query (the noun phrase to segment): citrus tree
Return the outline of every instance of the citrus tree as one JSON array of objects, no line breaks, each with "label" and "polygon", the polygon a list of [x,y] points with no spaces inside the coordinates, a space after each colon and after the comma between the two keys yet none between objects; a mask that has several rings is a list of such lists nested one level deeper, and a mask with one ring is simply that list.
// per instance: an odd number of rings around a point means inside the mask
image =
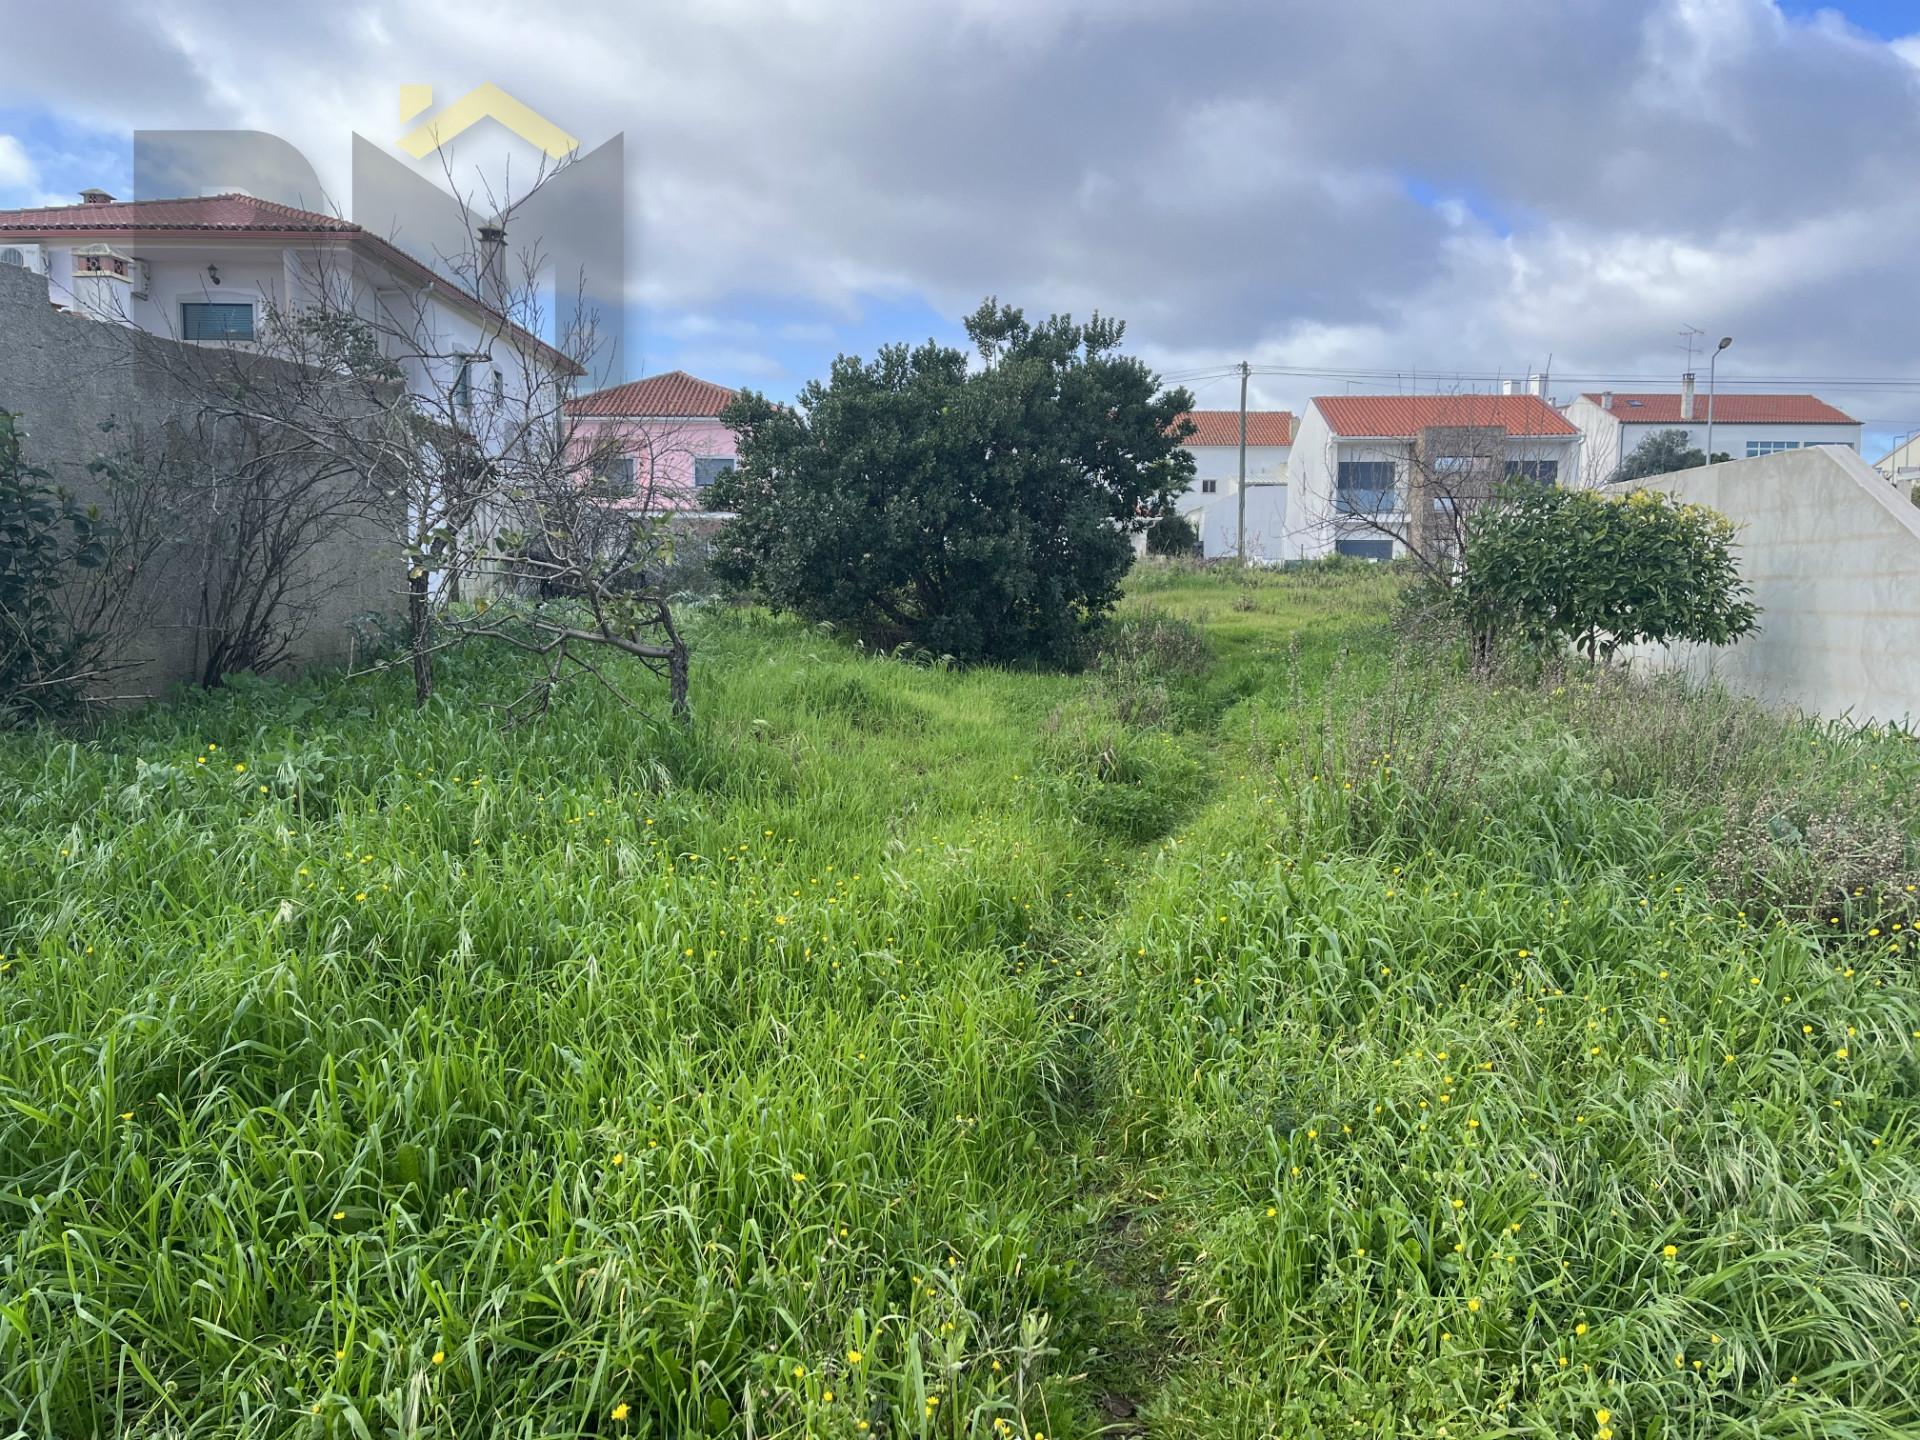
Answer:
[{"label": "citrus tree", "polygon": [[1642,642],[1687,641],[1724,645],[1755,630],[1758,613],[1735,562],[1733,523],[1716,511],[1648,490],[1619,494],[1522,485],[1509,488],[1473,516],[1467,528],[1464,571],[1455,595],[1478,633],[1514,633],[1534,643],[1569,642],[1594,660],[1609,660],[1621,646]]}]

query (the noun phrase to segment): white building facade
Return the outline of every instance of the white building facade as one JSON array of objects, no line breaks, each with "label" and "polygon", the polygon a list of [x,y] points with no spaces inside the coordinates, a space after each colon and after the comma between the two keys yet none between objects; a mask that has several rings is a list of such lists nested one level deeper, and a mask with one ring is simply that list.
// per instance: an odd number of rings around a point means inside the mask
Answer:
[{"label": "white building facade", "polygon": [[[461,411],[474,434],[484,436],[489,406],[525,413],[535,388],[554,387],[554,412],[581,370],[570,358],[509,320],[502,299],[491,303],[356,224],[239,194],[123,203],[100,191],[86,191],[80,205],[0,212],[0,260],[45,277],[50,303],[81,316],[191,343],[269,350],[271,316],[291,316],[318,304],[364,318],[417,396],[439,399]],[[504,232],[491,232],[495,285],[504,266]],[[487,255],[489,232],[482,230],[478,254]]]},{"label": "white building facade", "polygon": [[[1216,559],[1239,555],[1240,412],[1236,410],[1191,411],[1187,416],[1195,431],[1182,444],[1196,461],[1193,484],[1176,499],[1176,512],[1188,518],[1200,534],[1203,558]],[[1293,441],[1294,417],[1288,411],[1249,411],[1246,416],[1247,558],[1271,564],[1294,556],[1286,544],[1287,469]]]},{"label": "white building facade", "polygon": [[1453,474],[1487,492],[1502,479],[1518,476],[1549,484],[1570,482],[1580,470],[1581,433],[1538,395],[1374,395],[1315,397],[1297,425],[1288,470],[1291,513],[1289,543],[1300,558],[1337,554],[1382,561],[1404,555],[1428,525],[1420,509],[1456,503],[1454,492],[1435,495],[1435,479]]},{"label": "white building facade", "polygon": [[1649,436],[1666,430],[1684,430],[1690,447],[1708,455],[1708,419],[1711,411],[1712,451],[1738,461],[1822,444],[1843,446],[1859,452],[1862,423],[1812,394],[1697,393],[1690,376],[1683,376],[1680,391],[1668,393],[1588,392],[1577,396],[1564,413],[1584,436],[1584,455],[1590,484],[1608,480],[1624,458]]}]

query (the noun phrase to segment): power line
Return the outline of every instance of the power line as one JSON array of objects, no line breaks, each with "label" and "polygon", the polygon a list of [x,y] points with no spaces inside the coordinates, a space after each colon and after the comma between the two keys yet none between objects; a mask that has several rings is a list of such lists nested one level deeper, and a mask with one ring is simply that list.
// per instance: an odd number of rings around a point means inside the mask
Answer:
[{"label": "power line", "polygon": [[[1408,384],[1414,375],[1425,375],[1430,383],[1482,383],[1521,382],[1525,377],[1517,373],[1462,370],[1442,370],[1430,367],[1394,369],[1253,365],[1253,374],[1348,381],[1353,383]],[[1745,375],[1728,378],[1729,387],[1793,385],[1856,389],[1920,390],[1920,376],[1776,375]],[[1648,375],[1623,372],[1559,372],[1554,379],[1569,385],[1642,385],[1670,388],[1676,380],[1672,375]]]}]

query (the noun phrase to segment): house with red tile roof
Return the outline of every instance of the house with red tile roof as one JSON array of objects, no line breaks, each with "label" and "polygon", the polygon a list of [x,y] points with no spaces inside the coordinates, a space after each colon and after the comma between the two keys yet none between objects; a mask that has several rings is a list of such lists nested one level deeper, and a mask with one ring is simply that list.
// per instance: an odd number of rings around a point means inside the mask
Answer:
[{"label": "house with red tile roof", "polygon": [[1596,478],[1605,478],[1649,435],[1674,428],[1687,433],[1689,446],[1706,453],[1709,419],[1712,423],[1712,452],[1740,460],[1817,445],[1841,445],[1859,452],[1862,423],[1810,393],[1733,393],[1697,394],[1692,375],[1686,375],[1678,392],[1583,392],[1566,409],[1567,418],[1582,430],[1587,465]]},{"label": "house with red tile roof", "polygon": [[454,397],[472,411],[484,410],[488,397],[533,382],[569,387],[582,370],[570,357],[512,321],[504,312],[504,231],[480,232],[475,253],[492,258],[493,272],[466,281],[428,265],[388,240],[340,217],[303,210],[240,193],[122,202],[103,191],[88,190],[77,205],[0,211],[0,260],[45,277],[50,304],[78,315],[196,344],[259,348],[268,340],[269,314],[324,300],[366,318],[420,393]]},{"label": "house with red tile roof", "polygon": [[[1194,429],[1181,443],[1195,459],[1195,475],[1190,488],[1176,499],[1176,510],[1193,522],[1201,537],[1202,553],[1208,558],[1220,558],[1238,553],[1240,412],[1236,410],[1194,410],[1183,417]],[[1294,417],[1286,410],[1246,412],[1247,525],[1250,556],[1273,560],[1292,558],[1280,548],[1285,532],[1286,468],[1293,437]]]},{"label": "house with red tile roof", "polygon": [[1425,547],[1427,539],[1446,529],[1467,497],[1487,494],[1506,478],[1521,477],[1545,483],[1568,482],[1578,474],[1582,433],[1539,395],[1511,394],[1346,395],[1314,397],[1296,427],[1288,468],[1291,543],[1300,557],[1337,554],[1384,561]]},{"label": "house with red tile roof", "polygon": [[565,405],[578,444],[600,451],[609,473],[602,480],[610,492],[650,509],[709,514],[702,494],[732,465],[736,455],[736,436],[718,417],[736,393],[728,388],[676,370],[577,396]]}]

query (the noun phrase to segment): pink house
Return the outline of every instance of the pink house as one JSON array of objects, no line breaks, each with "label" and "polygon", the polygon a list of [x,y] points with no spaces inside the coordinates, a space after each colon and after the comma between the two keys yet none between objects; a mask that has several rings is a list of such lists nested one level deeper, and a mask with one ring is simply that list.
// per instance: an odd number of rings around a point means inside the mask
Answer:
[{"label": "pink house", "polygon": [[719,419],[720,412],[735,396],[732,390],[676,370],[579,396],[565,405],[579,444],[597,447],[611,439],[620,458],[606,482],[649,509],[701,513],[709,510],[701,494],[732,464],[736,454],[734,434]]}]

